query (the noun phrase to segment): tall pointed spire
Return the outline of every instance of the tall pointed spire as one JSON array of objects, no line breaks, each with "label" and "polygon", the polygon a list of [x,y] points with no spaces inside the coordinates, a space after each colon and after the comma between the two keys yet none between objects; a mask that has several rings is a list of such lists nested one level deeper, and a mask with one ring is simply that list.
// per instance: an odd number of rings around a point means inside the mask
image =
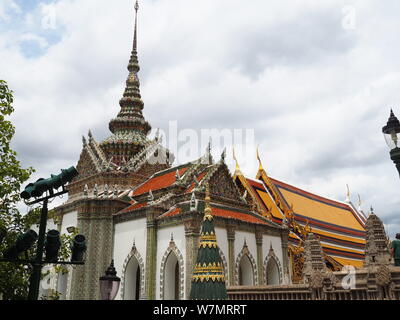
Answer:
[{"label": "tall pointed spire", "polygon": [[207,185],[206,190],[204,215],[196,263],[194,267],[192,279],[192,285],[190,295],[190,299],[195,300],[220,300],[227,299],[227,294],[226,290],[225,277],[222,260],[219,253],[219,248],[217,242],[214,225],[212,211],[210,204],[210,197],[209,186]]},{"label": "tall pointed spire", "polygon": [[134,34],[133,45],[131,55],[128,66],[128,70],[131,74],[131,72],[137,73],[140,71],[140,67],[138,63],[137,48],[137,16],[139,7],[138,2],[137,0],[134,7],[135,11]]},{"label": "tall pointed spire", "polygon": [[139,7],[138,0],[136,0],[135,7],[134,6],[135,12],[135,23],[134,34],[133,51],[136,52],[137,52],[137,14]]},{"label": "tall pointed spire", "polygon": [[[141,98],[140,89],[140,83],[138,75],[140,69],[137,52],[137,15],[139,7],[138,1],[136,0],[134,7],[135,11],[134,32],[133,45],[127,69],[129,73],[123,95],[119,102],[121,108],[116,118],[112,119],[109,124],[109,128],[113,135],[106,139],[101,145],[107,154],[112,155],[117,158],[121,157],[124,155],[132,156],[138,152],[149,143],[147,136],[151,128],[150,124],[145,120],[142,112],[144,104]],[[120,147],[122,143],[124,146]]]}]

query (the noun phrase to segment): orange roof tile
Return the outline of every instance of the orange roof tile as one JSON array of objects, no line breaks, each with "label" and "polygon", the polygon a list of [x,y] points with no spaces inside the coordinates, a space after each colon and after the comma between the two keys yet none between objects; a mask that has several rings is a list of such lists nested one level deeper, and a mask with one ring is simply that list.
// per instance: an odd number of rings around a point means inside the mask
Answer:
[{"label": "orange roof tile", "polygon": [[269,225],[266,221],[263,220],[252,215],[236,211],[233,210],[235,209],[225,209],[217,207],[211,207],[212,209],[212,215],[227,218],[235,219],[240,220],[246,222],[258,224]]},{"label": "orange roof tile", "polygon": [[[293,205],[294,215],[295,219],[298,223],[303,225],[308,223],[314,233],[321,237],[321,244],[324,251],[333,258],[340,262],[346,261],[355,266],[361,265],[364,257],[365,233],[364,220],[358,214],[352,206],[346,203],[333,200],[313,194],[275,179],[270,178],[271,182],[275,185],[281,198],[285,201],[287,206]],[[256,196],[258,202],[265,208],[269,208],[273,221],[281,223],[283,217],[281,212],[275,202],[271,198],[262,181],[258,181],[246,178],[248,184]],[[296,238],[290,234],[289,238],[291,242],[298,242]]]},{"label": "orange roof tile", "polygon": [[296,216],[299,220],[309,219],[310,225],[322,222],[330,228],[339,230],[337,227],[346,231],[347,232],[362,235],[365,230],[363,224],[349,205],[319,196],[295,187],[274,179],[271,179],[277,187],[285,199],[287,203],[293,203]]},{"label": "orange roof tile", "polygon": [[[151,190],[153,191],[165,188],[173,184],[176,180],[176,169],[171,169],[166,172],[159,175],[157,175],[151,178],[134,190],[132,194],[133,196],[137,196],[148,192]],[[184,167],[180,169],[178,169],[181,176],[185,173],[188,168],[189,167]]]},{"label": "orange roof tile", "polygon": [[117,213],[125,213],[133,211],[143,207],[147,206],[147,202],[143,203],[135,203],[120,211]]},{"label": "orange roof tile", "polygon": [[172,208],[172,209],[162,215],[160,218],[169,217],[180,214],[182,211],[182,209],[180,208]]}]

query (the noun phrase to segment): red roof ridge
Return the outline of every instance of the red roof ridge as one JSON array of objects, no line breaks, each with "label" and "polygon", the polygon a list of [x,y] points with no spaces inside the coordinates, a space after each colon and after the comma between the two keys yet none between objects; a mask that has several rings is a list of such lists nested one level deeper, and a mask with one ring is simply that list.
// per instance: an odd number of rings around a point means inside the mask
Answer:
[{"label": "red roof ridge", "polygon": [[148,205],[148,204],[149,203],[145,202],[140,203],[136,202],[117,212],[116,214],[125,213],[131,212],[139,209]]},{"label": "red roof ridge", "polygon": [[180,207],[174,206],[172,207],[166,212],[159,216],[157,219],[161,219],[167,217],[179,214],[183,211],[182,210]]}]

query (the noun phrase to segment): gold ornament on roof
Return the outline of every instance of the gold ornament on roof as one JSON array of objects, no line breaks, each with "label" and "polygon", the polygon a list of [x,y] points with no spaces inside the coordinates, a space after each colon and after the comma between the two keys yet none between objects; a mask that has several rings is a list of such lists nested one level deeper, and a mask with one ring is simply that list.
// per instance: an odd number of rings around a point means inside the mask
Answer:
[{"label": "gold ornament on roof", "polygon": [[204,219],[204,220],[208,219],[211,220],[212,218],[212,210],[210,206],[210,196],[209,185],[208,183],[206,187],[205,202],[205,207],[204,214],[205,212]]},{"label": "gold ornament on roof", "polygon": [[264,170],[262,164],[259,153],[259,146],[257,146],[257,158],[259,162],[259,171]]},{"label": "gold ornament on roof", "polygon": [[240,173],[241,175],[240,167],[237,159],[235,153],[235,149],[233,146],[233,158],[235,161],[236,165],[235,170],[235,174],[239,175]]}]

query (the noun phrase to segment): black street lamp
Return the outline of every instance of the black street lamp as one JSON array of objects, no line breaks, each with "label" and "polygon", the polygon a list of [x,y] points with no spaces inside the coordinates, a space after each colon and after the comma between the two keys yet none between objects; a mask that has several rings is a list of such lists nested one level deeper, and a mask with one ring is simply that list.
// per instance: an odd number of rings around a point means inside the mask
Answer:
[{"label": "black street lamp", "polygon": [[[41,277],[41,272],[43,265],[48,264],[79,265],[84,265],[83,254],[86,249],[85,238],[83,235],[77,235],[74,239],[71,248],[72,253],[71,257],[71,261],[58,261],[58,252],[61,245],[59,232],[56,230],[51,230],[46,233],[47,220],[48,214],[48,201],[53,198],[64,194],[68,192],[65,185],[78,175],[77,171],[73,166],[68,169],[62,169],[60,174],[54,175],[47,179],[39,179],[34,183],[29,183],[21,194],[21,198],[25,199],[26,204],[31,205],[42,202],[42,207],[39,226],[39,234],[32,230],[30,230],[23,234],[18,236],[14,245],[4,251],[0,262],[8,262],[20,264],[31,264],[33,270],[30,279],[28,298],[30,300],[38,300],[39,288]],[[20,255],[31,247],[37,240],[36,255],[35,259],[19,259]],[[0,231],[0,241],[6,236],[6,232],[3,227]],[[27,203],[26,201],[33,197],[37,198],[33,201]],[[46,255],[43,261],[43,252]],[[56,190],[62,187],[61,191]]]},{"label": "black street lamp", "polygon": [[400,130],[400,122],[394,114],[392,109],[386,126],[385,125],[382,129],[387,145],[390,149],[390,156],[393,162],[394,162],[400,175],[400,150],[399,146]]},{"label": "black street lamp", "polygon": [[112,261],[105,273],[105,276],[100,277],[100,289],[101,299],[104,300],[114,300],[117,294],[120,284],[120,278],[116,276],[117,273],[114,266],[114,260],[112,260]]}]

